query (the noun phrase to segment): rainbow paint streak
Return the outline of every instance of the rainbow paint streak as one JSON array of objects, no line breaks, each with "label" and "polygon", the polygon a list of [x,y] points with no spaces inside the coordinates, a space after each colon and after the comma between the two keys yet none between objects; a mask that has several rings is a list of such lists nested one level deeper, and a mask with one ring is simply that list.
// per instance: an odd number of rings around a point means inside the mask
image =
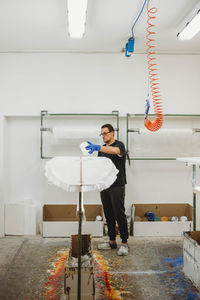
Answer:
[{"label": "rainbow paint streak", "polygon": [[50,268],[51,269],[46,271],[50,273],[50,275],[47,282],[45,284],[45,291],[43,295],[42,296],[47,299],[55,300],[60,299],[60,294],[62,290],[61,277],[62,276],[63,278],[64,269],[66,260],[67,260],[69,254],[69,250],[61,252],[61,251],[58,252],[58,256],[52,264],[52,267]]},{"label": "rainbow paint streak", "polygon": [[[59,251],[56,257],[52,263],[50,269],[46,271],[50,274],[47,281],[44,285],[45,292],[40,295],[41,299],[45,299],[58,300],[63,293],[62,281],[61,279],[63,276],[65,264],[67,259],[69,255],[69,250],[65,251]],[[119,300],[123,300],[120,294],[126,294],[126,291],[119,291],[114,288],[111,283],[112,273],[108,264],[108,261],[97,251],[93,251],[93,256],[95,260],[97,268],[99,272],[95,272],[95,278],[99,277],[103,280],[104,284],[99,288],[105,288],[104,293],[108,300],[111,299]]]},{"label": "rainbow paint streak", "polygon": [[95,272],[95,277],[99,277],[103,278],[106,287],[105,292],[106,297],[107,295],[107,299],[123,300],[124,299],[120,296],[120,292],[113,288],[111,284],[111,280],[112,274],[108,265],[108,261],[97,251],[93,251],[93,255],[96,261],[97,265],[98,268],[100,272],[98,273]]}]

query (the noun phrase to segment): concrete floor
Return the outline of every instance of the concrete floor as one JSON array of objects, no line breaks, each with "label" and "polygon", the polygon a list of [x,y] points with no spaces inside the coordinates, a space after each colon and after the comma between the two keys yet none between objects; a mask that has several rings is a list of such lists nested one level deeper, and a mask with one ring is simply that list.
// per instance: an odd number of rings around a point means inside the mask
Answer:
[{"label": "concrete floor", "polygon": [[[95,260],[94,268],[95,276],[96,300],[117,299],[156,300],[168,300],[185,299],[192,300],[200,299],[200,293],[184,275],[182,271],[183,261],[182,252],[183,238],[136,238],[132,237],[129,239],[130,253],[127,257],[118,257],[115,250],[108,250],[96,251],[97,245],[103,239],[93,239],[93,245]],[[35,237],[7,237],[0,239],[0,300],[13,299],[19,300],[26,299],[62,299],[66,299],[63,290],[64,281],[63,278],[64,265],[68,255],[69,239],[59,238],[42,238],[40,235]]]}]

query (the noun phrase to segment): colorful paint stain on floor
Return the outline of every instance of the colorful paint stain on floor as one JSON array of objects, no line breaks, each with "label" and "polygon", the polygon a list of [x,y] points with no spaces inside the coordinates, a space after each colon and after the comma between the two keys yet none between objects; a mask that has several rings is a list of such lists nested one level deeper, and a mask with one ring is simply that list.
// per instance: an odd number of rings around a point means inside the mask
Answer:
[{"label": "colorful paint stain on floor", "polygon": [[[129,237],[130,253],[125,257],[119,257],[116,250],[97,251],[99,255],[94,265],[95,280],[96,286],[96,300],[116,299],[131,300],[195,300],[200,299],[200,291],[197,291],[190,280],[185,277],[182,271],[182,264],[183,242],[182,238],[143,238]],[[43,239],[36,237],[35,239],[27,238],[24,243],[24,238],[9,238],[2,241],[1,255],[5,256],[0,265],[1,274],[0,295],[0,299],[5,300],[39,299],[42,300],[66,300],[66,296],[64,293],[64,268],[67,257],[66,251],[69,247],[69,242],[64,239]],[[101,241],[97,240],[92,247],[96,250],[97,244]],[[8,248],[10,252],[8,256]]]},{"label": "colorful paint stain on floor", "polygon": [[58,251],[56,256],[51,258],[50,259],[50,263],[51,261],[49,268],[47,271],[48,275],[49,273],[48,279],[45,283],[43,287],[43,292],[41,293],[41,297],[42,299],[46,299],[59,300],[60,298],[63,294],[64,270],[65,264],[69,254],[69,250],[63,251],[65,250],[62,251]]},{"label": "colorful paint stain on floor", "polygon": [[185,277],[183,271],[182,272],[183,262],[183,257],[181,256],[177,256],[173,257],[167,257],[163,259],[162,260],[163,266],[163,270],[167,271],[166,272],[158,275],[161,282],[165,284],[166,288],[171,291],[171,294],[177,299],[197,300],[200,299],[200,297],[199,293],[196,288],[191,286],[191,281]]},{"label": "colorful paint stain on floor", "polygon": [[[97,252],[96,258],[97,264],[95,267],[97,292],[99,293],[97,300],[110,299],[159,300],[195,300],[200,299],[200,292],[195,288],[190,280],[186,278],[182,270],[183,261],[182,252],[182,239],[163,239],[157,240],[149,239],[133,239],[133,242],[130,247],[130,252],[128,256],[124,257],[119,257],[115,250],[105,250]],[[117,292],[116,298],[112,297],[111,291]],[[167,256],[169,253],[170,257]]]},{"label": "colorful paint stain on floor", "polygon": [[[96,282],[96,290],[97,288],[100,292],[101,290],[101,295],[99,292],[98,300],[102,299],[102,300],[106,298],[109,299],[123,300],[122,296],[121,298],[121,293],[112,286],[112,273],[107,261],[104,256],[97,251],[94,251],[93,253],[96,265],[96,270],[95,274]],[[99,278],[100,280],[100,281],[98,280]]]},{"label": "colorful paint stain on floor", "polygon": [[[138,300],[173,300],[196,300],[200,299],[200,294],[188,279],[184,275],[182,271],[183,260],[182,256],[175,255],[182,252],[180,247],[174,248],[174,255],[167,257],[163,255],[167,252],[166,248],[161,244],[160,250],[156,252],[157,246],[156,246],[154,255],[151,260],[152,251],[135,247],[133,251],[126,257],[118,257],[115,251],[93,251],[94,257],[94,271],[96,295],[95,299],[100,300],[112,299],[119,300],[129,299]],[[64,299],[63,286],[63,276],[64,266],[68,256],[68,251],[58,251],[56,256],[52,257],[47,271],[49,274],[48,279],[45,283],[41,299],[48,299],[57,300]]]}]

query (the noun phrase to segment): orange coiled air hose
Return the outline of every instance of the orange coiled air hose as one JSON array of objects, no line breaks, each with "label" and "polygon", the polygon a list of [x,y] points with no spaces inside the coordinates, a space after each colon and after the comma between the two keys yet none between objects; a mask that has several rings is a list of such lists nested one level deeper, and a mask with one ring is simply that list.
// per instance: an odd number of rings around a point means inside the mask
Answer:
[{"label": "orange coiled air hose", "polygon": [[155,50],[155,45],[151,44],[155,41],[155,38],[152,36],[156,33],[151,29],[156,26],[150,22],[153,21],[151,20],[156,19],[155,13],[157,12],[157,8],[152,7],[151,9],[147,8],[147,14],[148,18],[147,23],[148,25],[146,31],[147,29],[147,36],[146,34],[147,41],[146,46],[147,44],[147,50],[148,70],[148,74],[150,86],[152,97],[154,109],[155,117],[154,121],[150,121],[152,120],[147,116],[145,120],[144,124],[147,129],[151,131],[156,131],[160,129],[161,128],[164,121],[163,109],[162,104],[159,85],[158,77],[157,72],[157,66],[155,54],[156,54]]}]

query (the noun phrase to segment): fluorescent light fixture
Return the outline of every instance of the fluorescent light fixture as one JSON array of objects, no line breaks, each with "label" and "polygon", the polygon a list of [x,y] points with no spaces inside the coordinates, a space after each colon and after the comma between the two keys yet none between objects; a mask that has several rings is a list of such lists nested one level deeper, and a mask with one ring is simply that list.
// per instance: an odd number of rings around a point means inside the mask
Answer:
[{"label": "fluorescent light fixture", "polygon": [[87,0],[68,0],[68,26],[69,34],[71,38],[82,38],[84,34],[85,30],[86,15],[87,5]]},{"label": "fluorescent light fixture", "polygon": [[182,40],[188,40],[193,38],[200,30],[200,11],[199,9],[197,13],[191,21],[187,23],[183,30],[178,33],[178,38]]}]

